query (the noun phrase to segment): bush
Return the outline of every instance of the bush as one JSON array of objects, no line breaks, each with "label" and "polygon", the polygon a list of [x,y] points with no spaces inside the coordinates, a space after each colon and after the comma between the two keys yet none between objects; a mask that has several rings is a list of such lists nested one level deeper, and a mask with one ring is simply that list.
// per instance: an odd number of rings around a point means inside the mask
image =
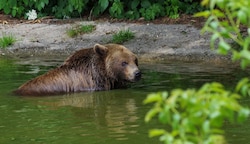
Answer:
[{"label": "bush", "polygon": [[21,17],[25,15],[25,13],[32,9],[36,9],[40,11],[42,11],[45,7],[45,5],[48,5],[49,1],[50,0],[36,0],[38,1],[30,0],[1,0],[0,3],[0,10],[4,10],[2,11],[6,14],[10,14],[14,17]]},{"label": "bush", "polygon": [[226,91],[222,85],[218,83],[212,83],[208,84],[204,84],[199,90],[191,89],[186,90],[176,89],[170,93],[166,92],[161,92],[150,94],[144,101],[145,104],[154,103],[153,107],[147,114],[145,118],[146,123],[156,116],[161,123],[166,125],[170,129],[151,129],[149,135],[151,136],[149,137],[160,136],[160,140],[167,144],[171,144],[178,143],[182,144],[186,143],[209,144],[220,144],[225,143],[222,127],[225,120],[232,122],[241,122],[247,118],[249,114],[249,109],[243,107],[236,101],[241,97],[238,93],[242,88],[240,84],[237,87],[236,92]]},{"label": "bush", "polygon": [[[150,136],[160,136],[160,140],[166,144],[179,143],[179,144],[184,143],[191,144],[195,143],[204,144],[222,144],[226,143],[223,134],[222,126],[227,119],[230,122],[241,122],[247,118],[250,113],[249,109],[240,105],[239,101],[237,100],[243,96],[250,96],[250,82],[248,78],[243,78],[237,85],[233,92],[226,90],[221,84],[217,83],[204,84],[199,90],[192,89],[184,90],[176,89],[171,91],[170,93],[166,92],[161,92],[150,94],[144,101],[145,104],[150,103],[154,103],[154,106],[149,111],[145,117],[146,122],[150,121],[153,117],[157,116],[159,121],[167,127],[166,129],[154,129],[149,132]],[[203,28],[203,32],[207,31],[212,33],[211,40],[211,48],[224,55],[228,54],[232,54],[232,60],[239,60],[243,69],[250,65],[250,0],[243,1],[235,0],[203,0],[203,4],[209,7],[209,9],[203,12],[196,14],[196,16],[204,16],[207,20]],[[248,30],[243,34],[241,30],[242,26]],[[232,42],[237,44],[238,48],[232,47]]]},{"label": "bush", "polygon": [[38,13],[38,17],[46,16],[48,15],[52,15],[59,18],[64,18],[79,15],[86,7],[86,3],[89,1],[75,0],[68,0],[70,1],[58,0],[53,1],[45,0],[1,0],[0,3],[0,9],[1,11],[2,9],[5,14],[10,14],[14,17],[27,17],[25,14],[30,10],[35,9]]},{"label": "bush", "polygon": [[[231,0],[213,0],[210,5],[210,10],[198,13],[196,16],[202,16],[208,19],[203,28],[203,32],[207,31],[212,33],[211,42],[211,48],[215,49],[216,40],[219,40],[217,52],[221,54],[225,55],[232,52],[232,58],[235,62],[235,60],[240,60],[242,68],[244,68],[250,65],[250,50],[249,52],[250,44],[250,2],[249,0],[245,1]],[[240,27],[244,27],[247,29],[245,35],[242,35]],[[236,43],[240,48],[233,48],[231,43],[232,41]],[[208,5],[207,1],[203,0],[203,4]],[[232,40],[230,41],[227,40]]]},{"label": "bush", "polygon": [[202,9],[198,2],[194,0],[161,0],[157,1],[153,0],[92,0],[94,1],[86,0],[71,0],[67,1],[61,0],[35,0],[37,1],[31,0],[0,0],[0,9],[6,14],[10,14],[14,17],[23,17],[27,18],[26,13],[33,9],[38,13],[38,17],[46,16],[51,15],[60,18],[80,17],[82,14],[86,14],[90,16],[98,16],[108,11],[110,15],[115,18],[137,19],[143,16],[147,20],[152,20],[158,17],[167,15],[172,18],[176,18],[179,17],[179,13],[185,13],[192,14]]}]

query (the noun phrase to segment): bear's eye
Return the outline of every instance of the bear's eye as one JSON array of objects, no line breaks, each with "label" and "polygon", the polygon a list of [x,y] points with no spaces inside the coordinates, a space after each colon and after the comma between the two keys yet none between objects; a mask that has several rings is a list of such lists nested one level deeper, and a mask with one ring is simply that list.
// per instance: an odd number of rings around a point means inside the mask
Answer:
[{"label": "bear's eye", "polygon": [[129,63],[126,62],[122,62],[122,66],[125,66]]}]

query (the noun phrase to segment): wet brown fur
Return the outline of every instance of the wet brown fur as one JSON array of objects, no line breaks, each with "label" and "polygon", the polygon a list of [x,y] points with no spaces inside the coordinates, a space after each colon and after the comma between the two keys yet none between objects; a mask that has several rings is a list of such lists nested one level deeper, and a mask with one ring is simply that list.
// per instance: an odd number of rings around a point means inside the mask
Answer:
[{"label": "wet brown fur", "polygon": [[[82,49],[76,52],[65,60],[65,62],[61,66],[31,80],[19,87],[15,92],[16,94],[21,95],[32,96],[51,95],[63,93],[67,93],[85,91],[92,91],[107,90],[124,87],[127,81],[132,81],[134,80],[128,76],[132,74],[132,70],[138,69],[137,66],[137,59],[135,55],[126,48],[120,45],[113,44],[109,44],[104,46],[98,44],[93,47],[95,48]],[[127,68],[120,66],[122,61],[129,63]],[[130,66],[131,66],[131,72],[130,71]]]}]

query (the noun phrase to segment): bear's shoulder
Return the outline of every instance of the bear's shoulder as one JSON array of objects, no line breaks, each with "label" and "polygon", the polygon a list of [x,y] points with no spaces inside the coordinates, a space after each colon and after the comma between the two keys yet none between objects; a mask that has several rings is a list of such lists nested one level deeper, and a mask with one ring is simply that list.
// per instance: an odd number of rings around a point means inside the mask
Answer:
[{"label": "bear's shoulder", "polygon": [[63,65],[77,65],[78,63],[80,64],[84,63],[88,63],[92,58],[94,55],[94,53],[93,48],[88,48],[86,49],[82,49],[75,52],[71,55],[64,61]]}]

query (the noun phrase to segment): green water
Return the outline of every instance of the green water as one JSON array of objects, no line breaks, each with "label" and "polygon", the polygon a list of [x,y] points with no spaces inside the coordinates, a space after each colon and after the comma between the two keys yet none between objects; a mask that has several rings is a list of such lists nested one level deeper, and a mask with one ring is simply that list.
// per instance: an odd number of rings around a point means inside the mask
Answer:
[{"label": "green water", "polygon": [[[202,63],[188,63],[173,61],[162,63],[141,64],[140,67],[143,73],[142,81],[131,85],[128,89],[97,92],[85,93],[38,98],[26,98],[14,96],[11,92],[24,82],[53,68],[61,64],[64,58],[41,59],[31,58],[25,58],[17,60],[4,58],[0,58],[0,112],[1,116],[0,123],[0,143],[32,143],[45,143],[76,144],[80,143],[93,144],[155,144],[160,143],[157,138],[148,138],[148,129],[155,128],[162,126],[156,121],[147,124],[143,123],[146,112],[150,109],[150,105],[143,105],[142,102],[148,93],[163,90],[170,90],[174,88],[187,88],[200,87],[204,82],[218,81],[226,85],[229,89],[244,75],[248,75],[248,73],[239,70],[230,65],[210,65]],[[242,125],[234,125],[226,123],[224,128],[227,141],[232,144],[239,143],[245,144],[250,143],[250,120],[248,120]],[[242,103],[249,106],[249,99],[243,99]]]}]

